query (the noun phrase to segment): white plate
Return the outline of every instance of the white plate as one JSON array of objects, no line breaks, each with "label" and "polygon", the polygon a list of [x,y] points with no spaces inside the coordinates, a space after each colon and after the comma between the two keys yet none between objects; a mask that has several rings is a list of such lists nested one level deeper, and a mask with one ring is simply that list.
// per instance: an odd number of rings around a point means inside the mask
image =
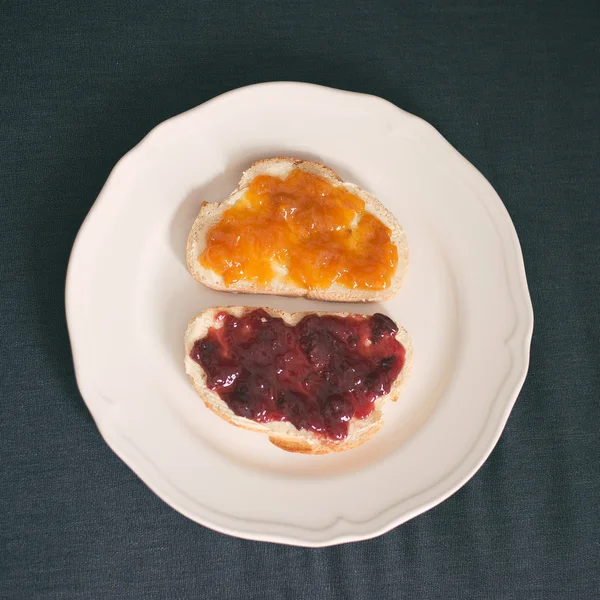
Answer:
[{"label": "white plate", "polygon": [[[115,167],[76,239],[69,266],[66,295],[67,315],[79,388],[106,442],[156,494],[189,518],[219,531],[246,538],[310,546],[321,546],[373,537],[429,509],[451,495],[477,471],[497,441],[526,375],[533,319],[519,243],[508,214],[491,185],[428,124],[379,98],[300,83],[271,83],[247,87],[226,94],[158,126]],[[186,378],[183,365],[183,334],[188,320],[207,306],[234,304],[265,305],[289,310],[339,310],[341,306],[302,299],[233,295],[211,291],[196,283],[186,271],[184,260],[185,239],[202,200],[219,201],[235,188],[243,170],[258,158],[282,155],[315,159],[377,196],[396,216],[407,231],[412,261],[406,283],[396,298],[382,305],[344,305],[344,309],[370,313],[383,310],[408,329],[414,342],[414,370],[397,404],[386,406],[384,427],[370,442],[354,450],[324,457],[289,454],[270,444],[266,436],[232,427],[205,408]]]}]

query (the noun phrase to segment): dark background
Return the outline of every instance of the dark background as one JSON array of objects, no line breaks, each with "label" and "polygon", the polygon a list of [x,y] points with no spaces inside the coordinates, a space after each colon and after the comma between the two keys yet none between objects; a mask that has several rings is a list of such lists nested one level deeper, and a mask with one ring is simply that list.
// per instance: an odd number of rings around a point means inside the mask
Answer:
[{"label": "dark background", "polygon": [[[600,199],[600,4],[596,1],[544,2],[467,0],[422,2],[281,0],[159,2],[152,0],[127,2],[0,2],[0,599],[355,598],[491,598],[596,598],[600,585],[600,443],[600,328],[598,323]],[[65,271],[73,238],[115,162],[159,122],[223,92],[250,83],[281,79],[306,81],[379,95],[428,120],[492,182],[507,206],[521,240],[536,318],[529,375],[499,444],[478,474],[452,498],[425,514],[375,540],[318,550],[293,548],[239,540],[210,531],[182,517],[153,495],[103,442],[76,388],[63,309]]]}]

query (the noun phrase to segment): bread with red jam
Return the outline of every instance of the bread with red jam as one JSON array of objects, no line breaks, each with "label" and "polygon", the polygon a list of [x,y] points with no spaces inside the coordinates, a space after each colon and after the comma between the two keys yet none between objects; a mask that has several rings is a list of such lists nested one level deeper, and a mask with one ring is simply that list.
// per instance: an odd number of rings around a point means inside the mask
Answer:
[{"label": "bread with red jam", "polygon": [[232,424],[245,429],[267,434],[274,445],[287,451],[309,454],[323,454],[351,449],[369,440],[383,425],[383,404],[396,400],[412,368],[412,345],[408,333],[384,314],[364,315],[348,313],[290,313],[276,309],[235,306],[208,308],[191,320],[185,334],[185,368],[196,391],[210,410]]},{"label": "bread with red jam", "polygon": [[[199,282],[212,289],[237,293],[254,293],[304,297],[334,302],[372,302],[390,299],[400,289],[408,268],[409,252],[406,236],[396,217],[377,199],[354,184],[343,181],[332,169],[316,162],[284,157],[260,160],[244,172],[236,190],[221,202],[204,202],[189,234],[186,251],[186,261],[189,272]],[[352,221],[338,227],[331,223],[314,238],[316,247],[311,269],[307,270],[307,242],[303,234],[298,239],[297,232],[290,234],[295,241],[291,251],[287,244],[290,238],[275,238],[281,243],[281,239],[287,239],[279,255],[289,264],[281,264],[277,258],[266,254],[263,245],[271,234],[258,225],[253,233],[249,230],[246,218],[234,235],[229,229],[229,248],[238,248],[240,255],[237,262],[229,256],[218,255],[223,272],[209,267],[203,261],[214,255],[212,249],[206,252],[209,243],[225,244],[226,232],[219,232],[219,242],[214,242],[214,229],[221,221],[226,211],[242,202],[255,179],[264,176],[283,181],[296,172],[307,173],[322,179],[340,194],[346,192],[364,202],[364,206]],[[301,230],[311,236],[311,223],[324,224],[323,209],[317,201],[310,211],[303,213],[300,209],[288,222],[299,218],[308,219]],[[383,224],[387,243],[382,245],[374,234],[359,235],[362,220]],[[266,280],[249,273],[257,258],[263,260],[271,272]],[[389,269],[384,275],[369,282],[376,256],[382,268]],[[334,275],[316,285],[309,277],[323,277],[328,265]],[[339,270],[338,266],[346,260],[355,261],[364,279],[348,265]],[[293,264],[304,270],[304,274],[291,281]],[[340,239],[331,237],[341,235],[348,235],[347,247],[339,244]],[[227,280],[227,272],[232,273],[236,268],[239,273]],[[254,260],[243,267],[239,261]],[[255,253],[251,260],[249,248]],[[243,248],[235,244],[250,244]]]}]

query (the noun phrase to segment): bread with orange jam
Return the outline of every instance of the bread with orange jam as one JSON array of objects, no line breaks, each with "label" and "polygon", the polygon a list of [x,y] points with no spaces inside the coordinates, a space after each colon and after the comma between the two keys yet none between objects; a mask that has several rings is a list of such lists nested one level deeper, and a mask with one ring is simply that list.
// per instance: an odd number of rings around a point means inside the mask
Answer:
[{"label": "bread with orange jam", "polygon": [[[266,434],[274,445],[287,451],[308,454],[323,454],[351,449],[369,440],[383,425],[383,405],[389,401],[396,401],[412,367],[413,354],[411,341],[407,332],[384,315],[362,315],[347,313],[290,313],[276,309],[237,306],[209,308],[190,321],[185,334],[185,368],[195,389],[208,408],[221,418],[241,428]],[[379,393],[358,398],[360,378],[370,383],[362,385],[361,390],[377,389],[377,365],[381,365],[389,376]],[[324,363],[318,353],[326,329],[337,339],[338,351],[329,352]],[[248,413],[253,390],[260,396],[252,414]],[[380,360],[393,347],[397,362],[392,368],[390,358]],[[287,418],[283,415],[290,406],[284,406],[287,401],[302,402],[304,397],[304,405],[292,405]],[[252,352],[252,367],[248,368],[243,352]],[[340,397],[346,399],[346,416],[340,414]],[[309,346],[311,332],[320,337],[320,341]],[[310,396],[311,390],[319,390],[320,398]],[[273,333],[264,337],[263,326]],[[271,368],[270,374],[262,370],[262,358],[266,369]],[[349,343],[344,359],[344,339]],[[298,424],[298,415],[303,415],[304,424]],[[269,390],[263,399],[260,395],[265,388]],[[356,340],[348,338],[355,331]],[[305,378],[310,383],[304,388]],[[221,364],[226,370],[217,370]],[[251,338],[257,345],[252,348]],[[238,404],[239,398],[246,406]]]},{"label": "bread with orange jam", "polygon": [[373,196],[352,183],[345,182],[331,169],[315,162],[291,158],[272,158],[258,161],[244,172],[237,189],[219,203],[203,203],[188,238],[186,254],[188,270],[197,281],[211,288],[222,291],[300,296],[321,300],[343,302],[371,302],[389,299],[400,289],[408,267],[409,253],[406,237],[396,218]]}]

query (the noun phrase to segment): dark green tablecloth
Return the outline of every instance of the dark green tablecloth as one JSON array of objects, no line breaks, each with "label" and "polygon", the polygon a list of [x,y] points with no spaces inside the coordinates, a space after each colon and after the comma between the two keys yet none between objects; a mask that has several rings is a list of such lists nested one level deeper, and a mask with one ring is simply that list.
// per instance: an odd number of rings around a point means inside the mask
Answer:
[{"label": "dark green tablecloth", "polygon": [[[23,2],[4,0],[0,10],[0,599],[356,598],[486,598],[597,598],[600,587],[599,467],[600,379],[599,275],[600,177],[600,4],[592,1],[463,0],[395,3],[388,0],[248,1]],[[254,82],[283,79],[307,81],[380,95],[429,121],[492,182],[507,206],[521,239],[536,318],[530,373],[501,440],[482,470],[461,490],[444,504],[375,540],[317,551],[243,541],[215,533],[183,518],[152,494],[103,442],[76,388],[63,309],[63,287],[68,256],[75,234],[115,162],[159,122],[227,90]]]}]

